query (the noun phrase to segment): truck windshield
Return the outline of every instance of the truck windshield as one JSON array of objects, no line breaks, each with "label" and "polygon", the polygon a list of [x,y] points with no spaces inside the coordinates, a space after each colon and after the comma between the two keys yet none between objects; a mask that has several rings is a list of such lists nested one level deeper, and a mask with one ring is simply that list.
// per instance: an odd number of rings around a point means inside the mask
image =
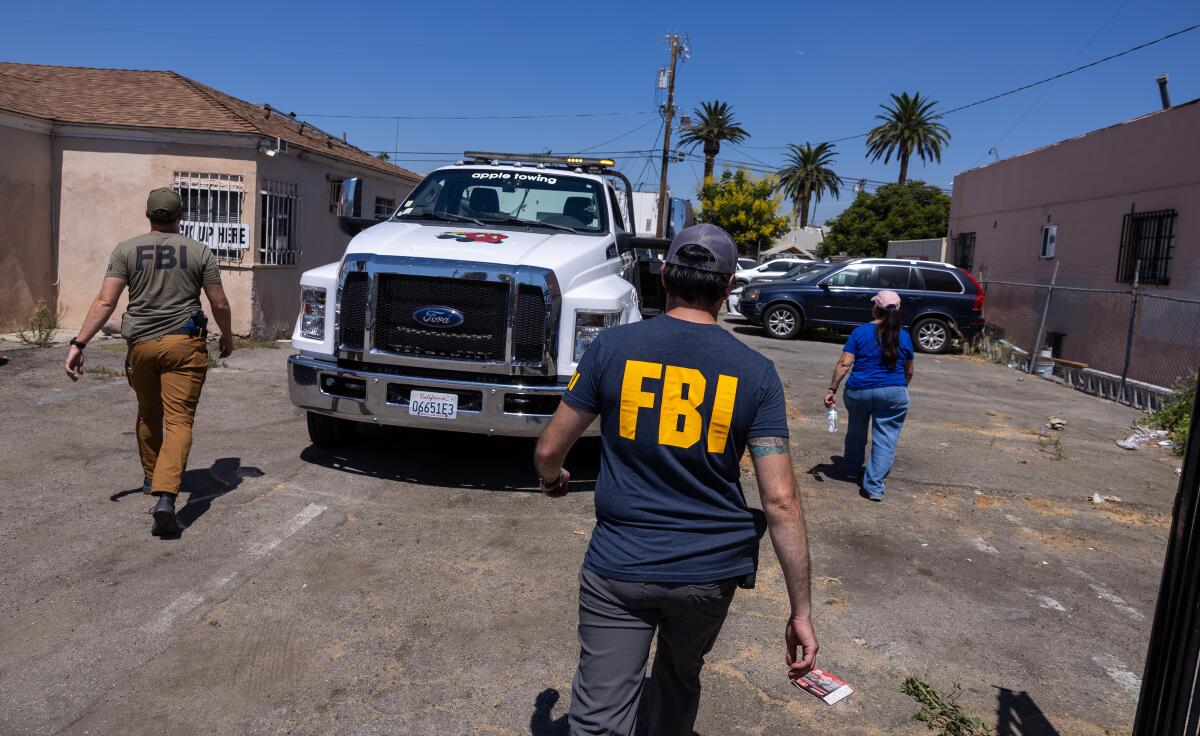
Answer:
[{"label": "truck windshield", "polygon": [[520,171],[463,168],[438,171],[430,175],[404,200],[395,217],[404,220],[437,219],[466,219],[499,226],[530,226],[592,234],[606,233],[607,229],[603,198],[603,185],[596,181],[564,175],[559,170],[535,169]]}]

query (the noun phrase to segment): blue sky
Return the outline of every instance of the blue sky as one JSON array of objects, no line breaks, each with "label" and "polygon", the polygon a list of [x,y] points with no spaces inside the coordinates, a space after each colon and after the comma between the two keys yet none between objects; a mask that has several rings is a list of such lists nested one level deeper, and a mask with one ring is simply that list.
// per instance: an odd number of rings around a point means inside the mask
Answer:
[{"label": "blue sky", "polygon": [[[692,54],[680,69],[676,103],[688,112],[702,100],[718,98],[732,103],[738,120],[752,133],[744,148],[726,146],[721,157],[779,165],[784,143],[830,140],[865,132],[890,92],[921,91],[946,109],[1020,86],[1200,22],[1200,5],[1193,0],[1092,0],[1085,2],[893,2],[483,3],[316,3],[300,2],[169,4],[158,2],[15,4],[0,5],[0,58],[15,62],[173,70],[240,97],[296,113],[366,149],[450,153],[467,149],[576,152],[616,137],[599,151],[645,150],[657,146],[655,71],[667,62],[666,31],[688,34]],[[940,164],[914,163],[910,175],[948,189],[955,173],[990,161],[993,146],[1003,158],[1158,109],[1156,75],[1169,73],[1173,102],[1200,98],[1200,34],[1200,29],[1062,80],[946,117],[953,139]],[[899,167],[865,160],[862,139],[839,142],[836,170],[847,178],[894,179]],[[529,120],[401,120],[343,119],[316,115],[507,115],[578,113],[643,113]],[[617,154],[624,171],[649,191],[657,187],[657,163]],[[676,195],[694,196],[701,165],[672,164],[669,181]],[[399,164],[423,173],[454,157],[445,153],[406,153],[395,156]],[[817,206],[816,221],[832,216],[853,198],[849,192]]]}]

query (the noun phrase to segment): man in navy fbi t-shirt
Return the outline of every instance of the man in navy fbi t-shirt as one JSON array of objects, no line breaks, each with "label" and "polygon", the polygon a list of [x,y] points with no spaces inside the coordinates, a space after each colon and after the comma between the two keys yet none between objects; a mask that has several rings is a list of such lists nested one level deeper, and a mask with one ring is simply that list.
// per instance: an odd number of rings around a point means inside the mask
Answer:
[{"label": "man in navy fbi t-shirt", "polygon": [[554,498],[566,494],[570,475],[561,465],[569,449],[598,415],[601,424],[602,462],[595,492],[596,524],[580,575],[579,614],[580,662],[573,685],[569,719],[572,734],[630,734],[634,730],[651,641],[658,630],[658,645],[650,685],[650,734],[690,734],[700,698],[699,671],[719,632],[737,586],[752,587],[762,526],[747,503],[740,482],[742,452],[750,448],[766,519],[792,605],[785,631],[789,677],[797,680],[811,669],[817,646],[810,616],[807,539],[788,448],[788,431],[783,388],[773,364],[719,326],[716,318],[736,271],[736,248],[726,232],[710,224],[683,229],[673,240],[664,263],[663,280],[668,297],[665,316],[608,330],[592,341],[564,393],[562,405],[541,436],[535,458],[543,492]]}]

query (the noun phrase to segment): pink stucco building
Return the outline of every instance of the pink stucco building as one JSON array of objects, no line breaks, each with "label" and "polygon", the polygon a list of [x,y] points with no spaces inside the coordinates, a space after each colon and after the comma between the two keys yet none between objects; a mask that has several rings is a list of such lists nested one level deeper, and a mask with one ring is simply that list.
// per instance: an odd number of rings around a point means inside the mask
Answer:
[{"label": "pink stucco building", "polygon": [[179,190],[185,202],[185,233],[209,243],[219,256],[223,281],[234,312],[234,332],[274,337],[289,333],[297,312],[299,275],[306,269],[338,259],[349,238],[339,228],[334,205],[344,178],[357,177],[363,181],[363,212],[387,215],[421,178],[266,105],[254,105],[172,72],[98,69],[0,63],[0,271],[0,332],[23,322],[38,299],[65,312],[64,327],[78,327],[98,288],[113,245],[148,230],[144,214],[146,194],[153,188],[168,186]]},{"label": "pink stucco building", "polygon": [[[1053,347],[1055,355],[1102,371],[1118,374],[1123,368],[1130,309],[1128,292],[1136,275],[1141,293],[1149,297],[1139,302],[1129,378],[1165,386],[1195,367],[1200,355],[1200,305],[1174,299],[1200,299],[1200,100],[1195,100],[956,175],[948,229],[954,259],[986,282],[1049,283],[1057,266],[1059,286],[1111,290],[1107,292],[1057,290],[1047,316],[1043,344]],[[984,314],[1024,349],[1031,349],[1046,290],[999,285],[990,288]]]}]

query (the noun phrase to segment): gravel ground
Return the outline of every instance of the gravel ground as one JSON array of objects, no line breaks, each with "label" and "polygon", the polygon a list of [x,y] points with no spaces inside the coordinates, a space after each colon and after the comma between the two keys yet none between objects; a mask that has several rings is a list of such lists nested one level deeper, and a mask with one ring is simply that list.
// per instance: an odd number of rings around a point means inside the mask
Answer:
[{"label": "gravel ground", "polygon": [[[243,349],[208,375],[180,515],[187,527],[178,540],[153,539],[134,446],[135,401],[122,376],[123,346],[112,342],[88,348],[93,373],[72,386],[61,373],[62,349],[0,351],[0,485],[6,498],[0,515],[0,734],[561,734],[578,647],[574,641],[576,576],[592,525],[596,446],[584,444],[568,464],[581,481],[572,495],[555,502],[534,492],[530,441],[366,427],[351,450],[331,452],[309,446],[302,416],[286,399],[285,349]],[[787,684],[780,640],[788,605],[776,561],[764,540],[758,588],[739,592],[705,671],[699,734],[922,734],[914,703],[896,690],[907,675],[923,676],[944,691],[961,684],[963,708],[998,725],[999,736],[1118,734],[1132,723],[1176,483],[1176,459],[1158,448],[1127,452],[1114,447],[1137,412],[966,357],[919,357],[911,411],[884,504],[870,504],[826,472],[843,436],[827,434],[819,401],[840,348],[834,341],[771,342],[743,324],[728,327],[776,362],[788,391],[793,453],[811,528],[819,664],[855,686],[854,696],[830,707]],[[1037,430],[1052,413],[1068,420],[1060,442],[1040,438]],[[1092,493],[1121,497],[1095,507]],[[746,475],[746,493],[756,499],[752,473]]]}]

